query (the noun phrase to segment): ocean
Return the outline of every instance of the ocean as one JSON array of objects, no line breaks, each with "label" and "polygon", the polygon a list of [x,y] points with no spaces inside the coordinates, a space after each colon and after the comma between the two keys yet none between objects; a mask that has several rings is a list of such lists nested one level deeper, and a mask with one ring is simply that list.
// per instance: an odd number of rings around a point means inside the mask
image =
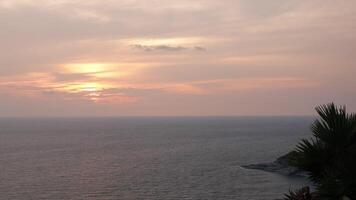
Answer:
[{"label": "ocean", "polygon": [[311,137],[310,127],[313,117],[118,117],[116,118],[52,118],[46,119],[4,118],[0,119],[0,200],[7,200],[92,200],[270,200],[281,198],[288,190],[309,184],[304,178],[290,177],[263,171],[242,168],[241,165],[269,162],[293,149],[301,138]]}]

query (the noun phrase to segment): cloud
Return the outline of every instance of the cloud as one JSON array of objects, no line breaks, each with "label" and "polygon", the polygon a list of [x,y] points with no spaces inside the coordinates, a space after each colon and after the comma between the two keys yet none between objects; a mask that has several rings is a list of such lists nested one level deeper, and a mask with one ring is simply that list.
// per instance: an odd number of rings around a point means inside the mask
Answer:
[{"label": "cloud", "polygon": [[173,52],[187,50],[187,48],[179,46],[175,46],[163,45],[154,46],[142,45],[136,44],[131,46],[133,46],[133,48],[149,52],[152,51],[166,51],[170,52],[171,51]]},{"label": "cloud", "polygon": [[[176,1],[172,0],[108,0],[104,2],[100,0],[0,0],[0,42],[3,46],[0,50],[0,91],[3,95],[0,103],[6,107],[17,107],[16,102],[23,97],[31,97],[34,107],[39,108],[46,102],[51,102],[55,105],[61,105],[55,112],[63,114],[62,110],[71,111],[67,106],[74,108],[83,106],[81,112],[114,113],[121,111],[125,114],[145,112],[153,114],[175,112],[215,113],[248,112],[245,108],[251,107],[263,109],[264,99],[277,106],[284,104],[286,114],[300,109],[288,110],[288,101],[291,108],[301,104],[303,108],[327,99],[339,99],[354,104],[355,95],[352,86],[356,84],[353,74],[355,74],[354,50],[356,46],[355,21],[355,2],[346,0],[336,1],[258,0],[197,0],[193,2],[189,0]],[[24,104],[22,110],[34,110]],[[238,107],[236,102],[243,102],[245,106]]]},{"label": "cloud", "polygon": [[163,45],[144,45],[136,44],[131,46],[135,49],[136,49],[148,52],[157,51],[174,52],[185,51],[189,50],[198,51],[206,51],[206,48],[198,46],[190,47],[177,46]]},{"label": "cloud", "polygon": [[54,77],[56,81],[60,82],[64,82],[81,81],[88,80],[92,79],[92,76],[90,76],[90,73],[85,74],[71,73],[66,73],[56,72],[52,74]]},{"label": "cloud", "polygon": [[195,46],[194,49],[198,51],[206,51],[208,50],[204,47],[199,46]]},{"label": "cloud", "polygon": [[275,0],[271,1],[255,0],[240,0],[239,3],[239,11],[243,13],[245,16],[254,19],[256,19],[274,17],[278,16],[295,9],[302,5],[304,3],[298,0]]}]

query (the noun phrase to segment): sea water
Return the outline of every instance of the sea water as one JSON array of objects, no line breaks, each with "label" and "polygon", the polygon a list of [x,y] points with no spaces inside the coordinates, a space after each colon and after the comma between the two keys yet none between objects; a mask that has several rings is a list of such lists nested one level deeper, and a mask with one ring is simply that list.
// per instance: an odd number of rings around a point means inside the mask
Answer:
[{"label": "sea water", "polygon": [[4,118],[0,119],[0,199],[9,200],[57,200],[61,199],[70,200],[90,199],[101,200],[241,200],[270,200],[281,198],[288,190],[308,184],[304,178],[290,177],[264,171],[244,169],[241,165],[270,162],[293,149],[301,138],[312,137],[309,129],[313,117],[119,117],[115,118],[52,118],[46,119]]}]

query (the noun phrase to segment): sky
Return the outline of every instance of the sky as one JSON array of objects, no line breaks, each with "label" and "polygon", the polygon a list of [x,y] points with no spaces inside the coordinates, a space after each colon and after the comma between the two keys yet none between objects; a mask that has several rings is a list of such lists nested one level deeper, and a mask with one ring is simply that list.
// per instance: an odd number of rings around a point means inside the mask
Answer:
[{"label": "sky", "polygon": [[315,106],[331,102],[346,105],[349,111],[356,111],[356,53],[356,1],[351,0],[193,0],[17,0],[0,0],[0,116],[36,117],[41,116],[177,116],[238,115],[313,115]]}]

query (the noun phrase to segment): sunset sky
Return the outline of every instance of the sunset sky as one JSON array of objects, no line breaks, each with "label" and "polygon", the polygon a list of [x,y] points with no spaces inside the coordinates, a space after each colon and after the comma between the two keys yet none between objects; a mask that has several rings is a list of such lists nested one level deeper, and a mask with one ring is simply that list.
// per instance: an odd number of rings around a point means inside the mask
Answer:
[{"label": "sunset sky", "polygon": [[194,115],[313,115],[315,106],[333,101],[339,104],[346,104],[351,112],[356,110],[356,1],[350,0],[194,0],[0,0],[0,116],[71,116]]}]

